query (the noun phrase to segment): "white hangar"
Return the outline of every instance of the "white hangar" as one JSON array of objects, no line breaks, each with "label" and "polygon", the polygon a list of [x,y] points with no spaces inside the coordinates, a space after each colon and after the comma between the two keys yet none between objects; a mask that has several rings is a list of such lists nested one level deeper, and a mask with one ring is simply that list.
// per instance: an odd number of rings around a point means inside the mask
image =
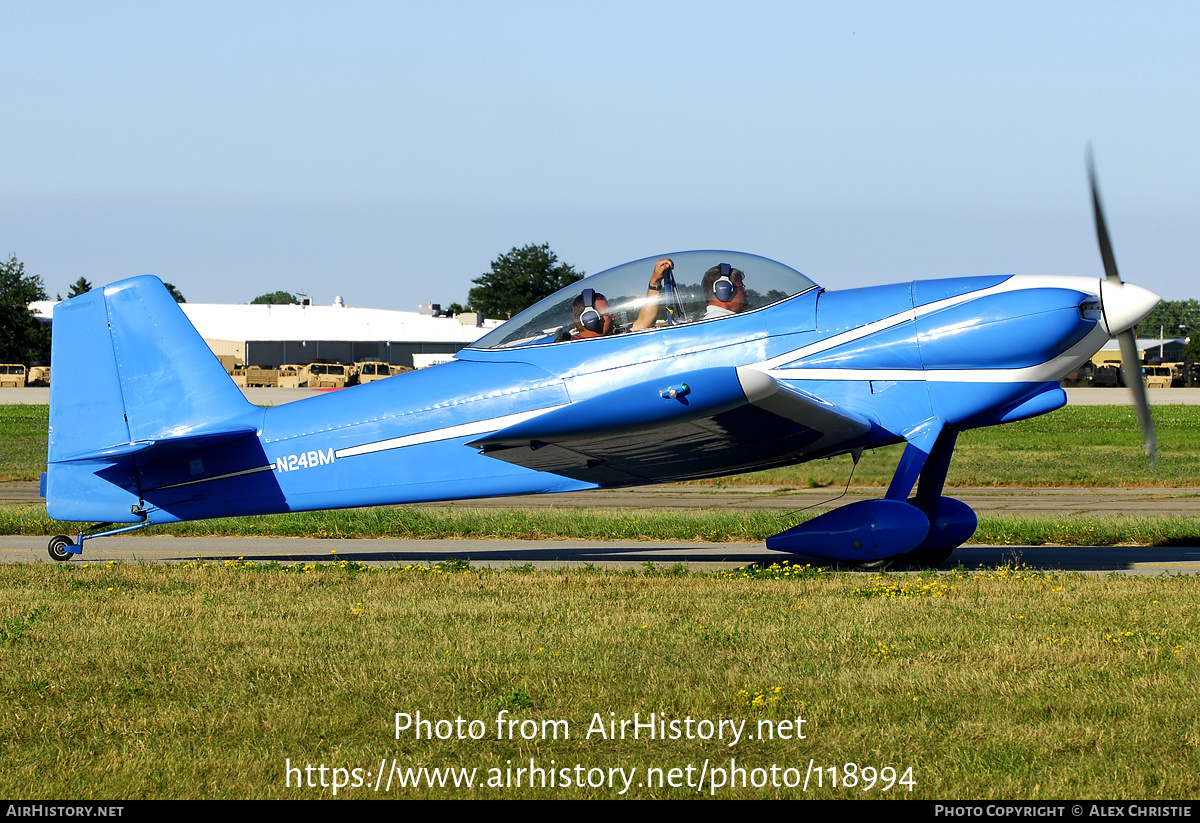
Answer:
[{"label": "white hangar", "polygon": [[[436,304],[425,305],[417,312],[345,307],[338,297],[332,305],[230,304],[182,303],[181,308],[211,348],[224,361],[236,360],[252,366],[277,366],[287,363],[302,365],[318,361],[348,363],[378,360],[401,366],[419,367],[459,351],[504,321],[484,319],[477,314],[442,316]],[[30,305],[40,316],[49,318],[56,301],[41,301]]]}]

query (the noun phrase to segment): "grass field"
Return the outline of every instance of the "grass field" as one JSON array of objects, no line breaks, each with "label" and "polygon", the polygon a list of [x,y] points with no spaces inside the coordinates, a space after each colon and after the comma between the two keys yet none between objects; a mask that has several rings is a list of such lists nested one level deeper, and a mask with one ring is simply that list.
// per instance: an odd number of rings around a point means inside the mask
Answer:
[{"label": "grass field", "polygon": [[48,434],[48,406],[0,404],[0,433],[3,437],[3,445],[0,449],[0,482],[37,480],[41,472],[45,470],[46,451]]},{"label": "grass field", "polygon": [[[1067,407],[1041,417],[1002,426],[967,431],[960,435],[948,479],[949,486],[1136,486],[1199,487],[1200,480],[1200,406],[1157,406],[1153,409],[1159,436],[1159,464],[1153,472],[1141,450],[1141,439],[1132,407],[1090,406]],[[6,439],[0,454],[0,481],[36,480],[44,468],[49,408],[42,406],[0,406],[0,430]],[[705,482],[723,484],[762,484],[797,487],[845,485],[852,465],[848,456]],[[853,485],[884,486],[888,485],[903,447],[894,446],[865,453],[853,476]]]},{"label": "grass field", "polygon": [[[1019,569],[876,577],[782,568],[755,575],[644,571],[480,572],[452,564],[437,569],[363,570],[347,564],[285,567],[229,564],[189,568],[98,564],[0,566],[0,796],[29,798],[332,797],[333,768],[359,769],[360,786],[341,786],[337,797],[617,797],[625,783],[619,769],[632,779],[625,796],[666,797],[1187,798],[1200,794],[1194,683],[1200,672],[1200,588],[1193,578],[1088,578]],[[596,734],[595,721],[632,720],[634,714],[677,721],[681,739],[611,739]],[[400,776],[418,768],[475,770],[476,788],[399,787]],[[514,787],[509,783],[532,759],[538,768],[605,780],[601,786]],[[396,712],[428,720],[481,721],[443,739],[416,739],[411,727],[396,735]],[[297,787],[305,774],[285,771],[290,766],[325,765],[327,787]],[[697,739],[702,721],[725,725],[726,739]],[[797,788],[811,766],[824,770],[822,787]],[[394,782],[390,791],[373,789],[381,761]],[[526,722],[497,740],[497,717]],[[855,785],[830,786],[831,768]],[[789,739],[760,739],[769,729]],[[744,721],[738,743],[727,736]]]}]

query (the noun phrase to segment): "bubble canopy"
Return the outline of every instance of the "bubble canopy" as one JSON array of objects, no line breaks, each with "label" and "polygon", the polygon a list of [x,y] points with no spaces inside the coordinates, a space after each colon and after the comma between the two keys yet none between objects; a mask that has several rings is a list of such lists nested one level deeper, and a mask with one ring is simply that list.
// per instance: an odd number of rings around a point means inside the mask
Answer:
[{"label": "bubble canopy", "polygon": [[[474,349],[494,349],[581,341],[571,306],[590,289],[589,297],[598,311],[612,315],[614,333],[646,333],[666,327],[704,322],[714,322],[733,313],[712,307],[715,295],[711,283],[723,275],[744,288],[743,312],[755,311],[817,287],[814,282],[796,270],[770,259],[746,253],[726,251],[688,251],[640,259],[585,278],[558,291],[526,309],[470,346]],[[668,281],[660,292],[648,288],[656,261],[669,257],[673,263],[673,284]],[[647,303],[657,302],[657,314],[651,327],[632,329]],[[709,289],[705,289],[705,274],[715,269],[715,274],[709,276]],[[585,301],[576,304],[577,310]]]}]

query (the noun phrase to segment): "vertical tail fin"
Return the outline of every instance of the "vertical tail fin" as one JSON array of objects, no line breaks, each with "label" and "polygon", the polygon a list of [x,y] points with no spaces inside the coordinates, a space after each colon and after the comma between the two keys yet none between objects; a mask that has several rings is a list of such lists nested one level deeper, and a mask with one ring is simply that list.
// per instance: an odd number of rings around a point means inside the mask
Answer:
[{"label": "vertical tail fin", "polygon": [[50,425],[48,447],[47,507],[52,518],[133,522],[141,518],[134,510],[141,505],[142,483],[135,455],[152,450],[182,454],[190,443],[212,443],[244,437],[254,432],[262,412],[247,401],[158,278],[145,276],[121,281],[57,305],[54,310],[52,356],[55,372],[50,395]]}]

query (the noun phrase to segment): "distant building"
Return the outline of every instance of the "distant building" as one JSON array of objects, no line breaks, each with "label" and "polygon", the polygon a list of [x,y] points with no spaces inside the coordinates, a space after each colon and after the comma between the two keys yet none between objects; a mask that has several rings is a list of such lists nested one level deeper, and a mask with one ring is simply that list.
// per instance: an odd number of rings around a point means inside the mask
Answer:
[{"label": "distant building", "polygon": [[[1142,364],[1180,362],[1184,360],[1182,353],[1187,341],[1181,338],[1163,339],[1140,338],[1135,340]],[[1092,358],[1092,362],[1098,365],[1107,360],[1120,362],[1122,360],[1118,340],[1110,339]]]},{"label": "distant building", "polygon": [[[346,307],[338,297],[331,306],[223,304],[182,303],[180,307],[218,357],[228,364],[236,361],[252,366],[302,365],[318,361],[347,363],[375,360],[411,367],[452,355],[504,322],[499,320],[485,320],[475,314],[441,317],[436,304],[423,305],[420,312],[412,312]],[[41,301],[30,306],[41,317],[50,317],[55,301]]]}]

